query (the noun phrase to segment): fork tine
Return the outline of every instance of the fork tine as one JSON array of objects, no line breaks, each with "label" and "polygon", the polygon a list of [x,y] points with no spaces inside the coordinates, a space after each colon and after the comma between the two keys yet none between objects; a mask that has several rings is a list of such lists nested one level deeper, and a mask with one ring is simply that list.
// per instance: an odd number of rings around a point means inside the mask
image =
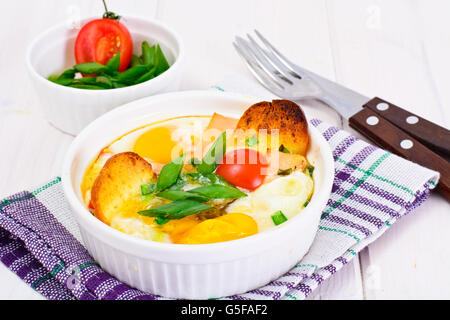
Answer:
[{"label": "fork tine", "polygon": [[237,43],[233,42],[233,45],[237,51],[239,55],[243,58],[246,63],[248,68],[256,78],[265,88],[279,96],[281,96],[284,89],[282,85],[270,78],[268,74],[255,62],[249,54],[249,53],[245,51],[245,48],[243,48]]},{"label": "fork tine", "polygon": [[[267,55],[268,54],[270,53],[273,59],[278,62],[280,68],[284,67],[286,72],[288,72],[293,76],[297,77],[298,78],[307,77],[309,76],[305,73],[306,74],[301,74],[298,69],[298,67],[287,58],[272,45],[259,31],[255,29],[255,33],[258,37],[263,43],[269,51],[265,51]],[[288,70],[285,69],[287,68]]]},{"label": "fork tine", "polygon": [[263,63],[261,61],[257,56],[255,52],[250,48],[249,43],[249,42],[238,36],[237,37],[236,35],[235,40],[238,46],[243,50],[253,63],[257,65],[259,69],[260,69],[266,73],[273,81],[275,83],[283,89],[284,89],[283,81],[279,81],[283,79],[279,77]]},{"label": "fork tine", "polygon": [[280,82],[275,76],[263,68],[260,62],[255,58],[253,54],[248,47],[246,43],[242,38],[236,37],[236,42],[232,42],[237,51],[244,59],[247,64],[247,66],[260,83],[264,85],[268,89],[280,93],[280,90],[284,90],[284,86]]},{"label": "fork tine", "polygon": [[280,68],[277,68],[275,64],[269,59],[268,60],[266,55],[263,50],[249,34],[247,34],[249,41],[247,42],[248,46],[252,52],[259,61],[265,68],[269,72],[273,74],[277,77],[291,85],[293,84],[293,78],[288,74],[290,73],[284,74]]}]

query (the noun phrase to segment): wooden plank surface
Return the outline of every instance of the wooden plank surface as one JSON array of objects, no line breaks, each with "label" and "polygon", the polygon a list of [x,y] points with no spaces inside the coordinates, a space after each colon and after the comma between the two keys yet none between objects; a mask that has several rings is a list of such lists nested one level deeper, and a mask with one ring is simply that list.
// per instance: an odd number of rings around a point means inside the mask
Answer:
[{"label": "wooden plank surface", "polygon": [[[449,9],[448,1],[427,2],[423,1],[388,1],[354,0],[352,1],[329,1],[329,13],[332,20],[331,26],[335,60],[339,81],[368,95],[376,95],[448,128],[450,124],[448,109],[449,90],[449,80],[443,78],[450,65],[441,52],[450,52],[450,42],[442,40],[449,39],[450,33],[444,26],[443,12]],[[361,259],[365,298],[369,299],[428,298],[450,298],[450,288],[446,285],[450,280],[446,270],[450,269],[450,258],[445,246],[450,236],[446,229],[450,226],[450,207],[444,199],[437,195],[432,195],[431,199],[421,207],[395,225],[361,255]],[[443,277],[439,280],[431,278],[431,273]]]},{"label": "wooden plank surface", "polygon": [[[252,77],[231,45],[235,35],[243,35],[257,28],[294,61],[327,77],[338,81],[368,95],[378,95],[440,124],[448,127],[450,123],[450,94],[448,77],[450,49],[450,23],[445,15],[449,8],[448,0],[429,1],[321,0],[250,0],[246,1],[232,0],[223,2],[207,0],[138,0],[130,1],[108,0],[110,10],[123,14],[154,17],[171,26],[183,37],[187,52],[187,62],[181,89],[206,89],[232,73]],[[0,161],[0,198],[24,188],[38,184],[50,177],[59,174],[62,159],[73,138],[50,126],[41,115],[36,96],[27,75],[24,62],[26,46],[36,35],[56,23],[87,16],[99,15],[102,11],[101,1],[87,0],[67,2],[54,0],[36,1],[17,0],[0,2],[0,10],[7,13],[0,21],[0,30],[14,30],[0,33],[0,43],[8,43],[0,53],[0,137],[0,148],[4,151]],[[450,266],[450,255],[446,249],[450,236],[445,229],[450,225],[449,204],[435,194],[426,204],[394,226],[381,238],[348,265],[315,292],[310,299],[418,298],[437,297],[450,298],[449,276],[444,273]],[[27,299],[41,297],[0,264],[0,299]],[[303,106],[308,114],[347,128],[343,120],[333,111],[320,103],[304,102]],[[441,281],[430,280],[430,270],[445,277]]]}]

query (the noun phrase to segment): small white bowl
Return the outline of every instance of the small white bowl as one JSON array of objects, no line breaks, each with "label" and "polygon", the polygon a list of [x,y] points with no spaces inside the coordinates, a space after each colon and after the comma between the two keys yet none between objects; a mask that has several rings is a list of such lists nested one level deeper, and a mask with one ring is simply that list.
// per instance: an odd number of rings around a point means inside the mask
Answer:
[{"label": "small white bowl", "polygon": [[[175,32],[164,25],[154,20],[125,16],[121,20],[127,27],[132,35],[134,47],[132,52],[140,54],[142,41],[147,40],[150,44],[159,43],[171,67],[161,75],[144,83],[128,87],[108,90],[86,90],[67,87],[56,84],[46,79],[53,74],[59,74],[75,64],[74,51],[74,43],[79,30],[68,27],[65,22],[46,31],[36,38],[29,46],[26,58],[27,67],[39,96],[41,107],[48,121],[61,130],[68,133],[76,135],[89,123],[106,112],[120,105],[151,95],[178,90],[181,81],[182,69],[184,62],[184,49],[181,39]],[[97,17],[91,17],[81,21],[81,26],[87,22]]]},{"label": "small white bowl", "polygon": [[83,203],[80,187],[83,176],[88,165],[103,147],[118,137],[134,129],[153,122],[178,116],[199,115],[211,115],[216,112],[229,116],[240,117],[245,110],[258,100],[229,93],[206,91],[188,91],[158,95],[139,100],[116,109],[96,120],[83,130],[73,142],[64,161],[62,179],[64,191],[79,225],[85,246],[102,268],[120,280],[134,287],[147,292],[173,298],[197,299],[214,298],[242,293],[259,287],[279,277],[295,265],[307,252],[315,236],[322,211],[330,195],[334,174],[334,163],[329,146],[318,130],[310,126],[311,147],[307,157],[314,166],[315,191],[308,206],[296,216],[279,226],[243,239],[211,244],[189,245],[161,243],[136,238],[116,230],[105,224],[90,214]]}]

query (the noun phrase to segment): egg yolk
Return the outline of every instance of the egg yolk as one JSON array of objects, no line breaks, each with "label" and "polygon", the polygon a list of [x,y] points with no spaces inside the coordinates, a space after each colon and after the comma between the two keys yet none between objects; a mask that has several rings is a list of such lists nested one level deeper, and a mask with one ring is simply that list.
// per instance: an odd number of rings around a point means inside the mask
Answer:
[{"label": "egg yolk", "polygon": [[159,163],[164,164],[169,163],[172,159],[172,153],[177,144],[171,137],[172,131],[169,127],[157,127],[151,129],[140,136],[136,141],[134,147],[134,152],[145,158],[148,158],[153,161]]},{"label": "egg yolk", "polygon": [[171,220],[162,226],[161,230],[169,235],[173,243],[179,243],[181,238],[194,227],[201,222],[194,216],[188,216],[181,219],[177,219]]},{"label": "egg yolk", "polygon": [[231,213],[220,217],[206,220],[196,225],[179,238],[175,243],[188,244],[203,244],[221,242],[243,238],[258,233],[257,225],[254,219],[247,215],[240,213]]}]

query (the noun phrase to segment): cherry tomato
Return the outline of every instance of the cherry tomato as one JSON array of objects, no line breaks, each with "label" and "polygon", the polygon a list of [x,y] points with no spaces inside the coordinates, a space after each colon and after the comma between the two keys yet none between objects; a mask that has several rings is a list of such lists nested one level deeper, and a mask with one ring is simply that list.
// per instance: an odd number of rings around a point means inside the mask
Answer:
[{"label": "cherry tomato", "polygon": [[129,65],[131,60],[133,47],[131,35],[128,30],[123,24],[116,20],[110,19],[97,19],[89,22],[80,30],[75,43],[75,56],[77,64],[89,62],[97,62],[105,65],[116,53],[120,51],[120,64],[119,71],[125,71]]},{"label": "cherry tomato", "polygon": [[259,187],[263,182],[265,175],[263,175],[263,168],[268,168],[268,163],[265,157],[255,150],[251,149],[236,149],[238,150],[231,151],[224,156],[222,163],[217,167],[216,174],[221,176],[234,185],[240,187],[250,190],[253,190]]}]

